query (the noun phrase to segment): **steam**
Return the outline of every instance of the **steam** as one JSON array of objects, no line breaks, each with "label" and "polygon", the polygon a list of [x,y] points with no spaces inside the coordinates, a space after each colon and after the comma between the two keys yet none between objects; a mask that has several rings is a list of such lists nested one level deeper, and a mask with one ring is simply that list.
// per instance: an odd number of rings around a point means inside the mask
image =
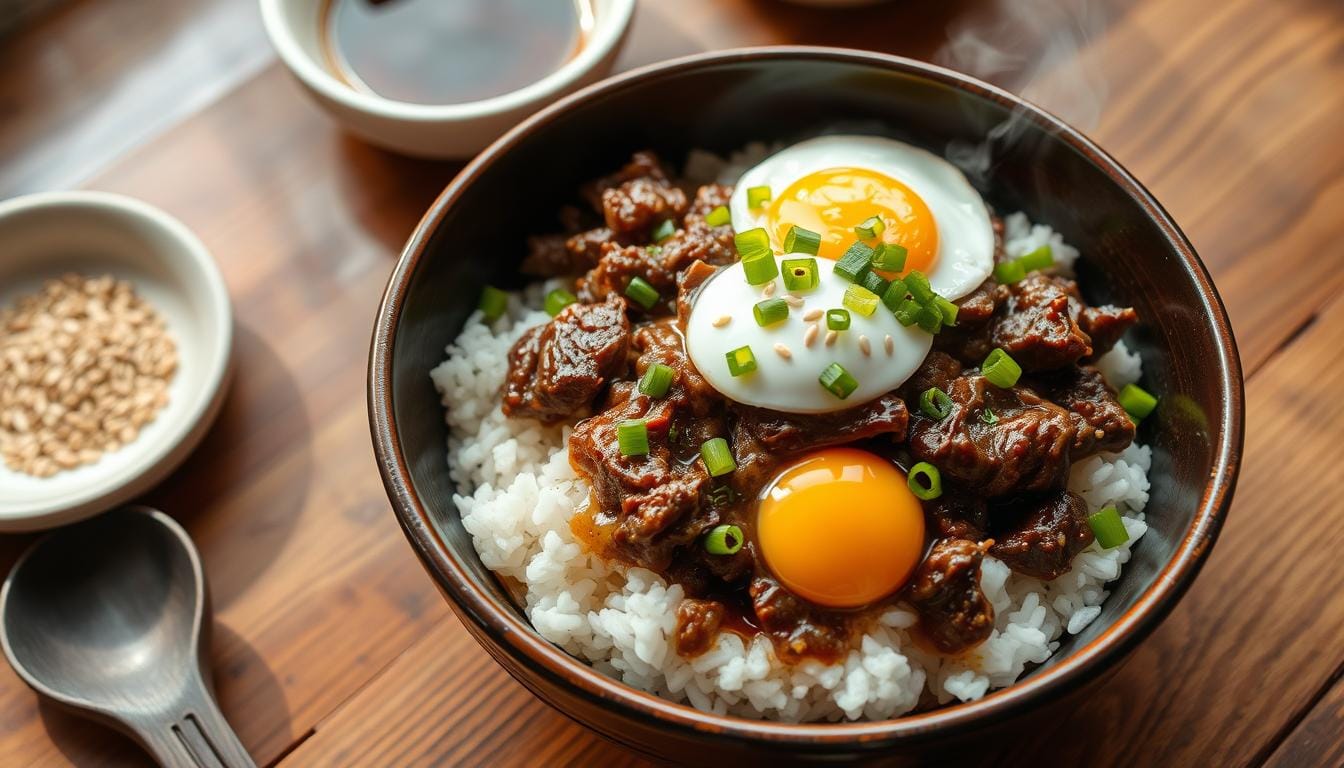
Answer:
[{"label": "steam", "polygon": [[[1089,43],[1101,36],[1109,21],[1102,0],[999,0],[980,11],[957,21],[948,30],[949,41],[935,56],[935,62],[1005,88],[1050,111],[1083,131],[1096,127],[1109,92],[1097,51],[1083,54]],[[1016,112],[1008,120],[993,127],[981,143],[951,142],[946,156],[977,181],[984,181],[992,165],[995,148],[1010,146],[1023,126]]]}]

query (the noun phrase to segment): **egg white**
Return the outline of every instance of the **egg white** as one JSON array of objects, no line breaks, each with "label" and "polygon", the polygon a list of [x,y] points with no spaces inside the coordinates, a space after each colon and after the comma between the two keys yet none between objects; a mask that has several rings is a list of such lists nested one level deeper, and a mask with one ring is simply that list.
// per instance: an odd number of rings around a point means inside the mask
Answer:
[{"label": "egg white", "polygon": [[840,167],[863,168],[885,174],[905,184],[923,199],[934,217],[938,233],[938,258],[928,276],[933,290],[951,300],[968,294],[990,276],[993,268],[994,236],[986,204],[961,171],[945,160],[929,152],[895,140],[875,136],[829,135],[808,140],[785,148],[745,172],[736,184],[729,206],[734,230],[740,231],[766,226],[764,209],[749,209],[746,192],[749,187],[768,186],[776,196],[798,179],[813,172]]},{"label": "egg white", "polygon": [[[741,403],[790,413],[823,413],[855,407],[899,387],[921,364],[931,348],[932,336],[916,327],[904,328],[882,304],[869,318],[851,310],[850,329],[839,332],[833,345],[827,346],[824,314],[816,338],[810,346],[803,345],[808,325],[802,318],[813,309],[844,308],[843,297],[849,282],[831,272],[834,262],[818,258],[819,286],[808,292],[786,292],[781,278],[775,278],[775,296],[796,295],[804,301],[801,307],[791,307],[787,319],[765,328],[756,324],[752,307],[764,299],[762,286],[749,286],[740,261],[724,268],[700,288],[687,322],[686,344],[689,357],[696,368],[722,395]],[[859,382],[856,390],[843,400],[821,386],[819,376],[830,363],[838,362]],[[737,377],[731,376],[725,354],[749,344],[757,362],[756,371]],[[775,352],[775,344],[784,344],[790,352],[789,359]],[[865,356],[860,347],[860,335],[868,338],[870,353]],[[807,258],[804,254],[776,255],[777,262],[790,258]],[[889,355],[884,344],[888,334],[893,340],[893,351]],[[731,318],[725,326],[714,325],[723,315]]]}]

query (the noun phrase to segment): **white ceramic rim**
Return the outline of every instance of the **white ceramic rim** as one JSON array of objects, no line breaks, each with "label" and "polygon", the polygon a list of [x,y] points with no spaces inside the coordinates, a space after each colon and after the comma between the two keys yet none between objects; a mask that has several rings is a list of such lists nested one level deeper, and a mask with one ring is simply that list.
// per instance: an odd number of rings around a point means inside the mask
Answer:
[{"label": "white ceramic rim", "polygon": [[[155,206],[124,195],[93,191],[67,191],[30,194],[0,202],[0,227],[6,218],[21,212],[48,207],[94,208],[148,224],[165,233],[176,246],[170,257],[190,265],[191,279],[205,289],[211,303],[199,310],[209,316],[221,337],[214,355],[205,359],[204,386],[192,394],[184,416],[172,425],[155,449],[147,451],[125,469],[52,502],[27,504],[21,501],[9,509],[0,511],[0,531],[36,530],[51,525],[68,523],[103,512],[148,489],[141,486],[142,481],[159,482],[187,455],[174,455],[184,446],[194,448],[222,404],[222,390],[229,374],[233,339],[233,315],[226,284],[208,248],[184,223]],[[130,489],[125,498],[120,492]]]},{"label": "white ceramic rim", "polygon": [[356,90],[338,79],[319,63],[312,59],[296,39],[281,6],[291,0],[259,0],[263,24],[272,43],[285,65],[306,85],[324,97],[349,109],[390,119],[418,123],[451,122],[466,121],[508,113],[562,92],[595,68],[609,55],[621,40],[632,19],[636,0],[607,0],[610,6],[603,14],[596,11],[592,37],[576,56],[545,77],[519,89],[487,99],[448,105],[426,105],[394,100]]}]

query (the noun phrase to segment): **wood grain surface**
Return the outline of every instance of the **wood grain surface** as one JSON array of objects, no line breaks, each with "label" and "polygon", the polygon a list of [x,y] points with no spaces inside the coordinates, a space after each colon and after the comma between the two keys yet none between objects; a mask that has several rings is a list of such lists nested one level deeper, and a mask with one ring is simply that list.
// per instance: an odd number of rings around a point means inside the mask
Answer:
[{"label": "wood grain surface", "polygon": [[[407,233],[457,166],[405,160],[341,135],[272,59],[251,0],[73,2],[0,46],[0,196],[78,184],[140,196],[183,219],[213,249],[228,283],[238,320],[237,375],[217,426],[194,456],[147,500],[183,521],[201,549],[216,604],[215,668],[222,706],[259,765],[624,765],[642,762],[541,704],[491,661],[449,612],[406,544],[388,507],[369,448],[363,392],[368,336],[382,286]],[[1344,427],[1344,304],[1338,298],[1344,279],[1344,8],[1333,0],[1140,0],[1089,5],[1106,23],[1071,34],[1042,62],[1025,53],[989,75],[1074,118],[1148,186],[1181,224],[1210,268],[1231,314],[1248,376],[1247,446],[1236,502],[1212,559],[1184,602],[1120,672],[1071,716],[997,749],[988,762],[1121,765],[1339,765],[1344,758],[1344,603],[1338,553],[1344,545],[1343,471],[1332,456]],[[864,11],[822,12],[765,0],[645,0],[618,65],[625,68],[693,51],[748,44],[811,43],[878,49],[930,60],[957,31],[992,29],[1017,4],[892,2]],[[0,765],[126,765],[146,761],[128,740],[40,703],[7,667],[0,668]],[[0,561],[6,568],[30,538],[3,537]],[[1094,87],[1090,113],[1078,105],[1078,83]]]}]

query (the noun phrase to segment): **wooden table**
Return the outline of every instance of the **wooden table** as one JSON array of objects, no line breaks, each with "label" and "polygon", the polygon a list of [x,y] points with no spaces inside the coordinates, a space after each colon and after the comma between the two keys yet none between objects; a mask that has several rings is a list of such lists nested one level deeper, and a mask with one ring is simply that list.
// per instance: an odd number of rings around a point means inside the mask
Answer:
[{"label": "wooden table", "polygon": [[[364,403],[366,350],[377,299],[405,236],[457,167],[396,158],[342,135],[305,97],[273,58],[251,0],[79,0],[0,46],[0,195],[77,185],[138,195],[182,218],[214,249],[236,305],[238,375],[217,425],[196,454],[148,500],[183,520],[202,551],[217,606],[213,660],[223,709],[260,765],[641,764],[539,702],[488,659],[451,615],[396,527],[372,460]],[[1335,443],[1344,433],[1344,141],[1344,9],[1334,0],[1139,0],[1093,3],[1110,23],[1077,49],[1021,44],[1024,61],[991,76],[1037,95],[1045,106],[1096,124],[1083,126],[1150,187],[1185,229],[1211,269],[1232,317],[1247,374],[1248,406],[1244,469],[1229,522],[1206,570],[1179,607],[1118,675],[1073,714],[976,759],[1099,765],[1337,765],[1344,761],[1344,567],[1344,478]],[[764,0],[644,0],[620,68],[704,49],[779,42],[849,45],[931,58],[954,30],[996,16],[995,2],[895,2],[869,11],[815,12]],[[0,665],[0,765],[122,765],[146,760],[127,739],[41,704],[6,666]],[[30,539],[5,536],[0,553],[6,566]],[[1044,29],[1076,30],[1039,2]]]}]

